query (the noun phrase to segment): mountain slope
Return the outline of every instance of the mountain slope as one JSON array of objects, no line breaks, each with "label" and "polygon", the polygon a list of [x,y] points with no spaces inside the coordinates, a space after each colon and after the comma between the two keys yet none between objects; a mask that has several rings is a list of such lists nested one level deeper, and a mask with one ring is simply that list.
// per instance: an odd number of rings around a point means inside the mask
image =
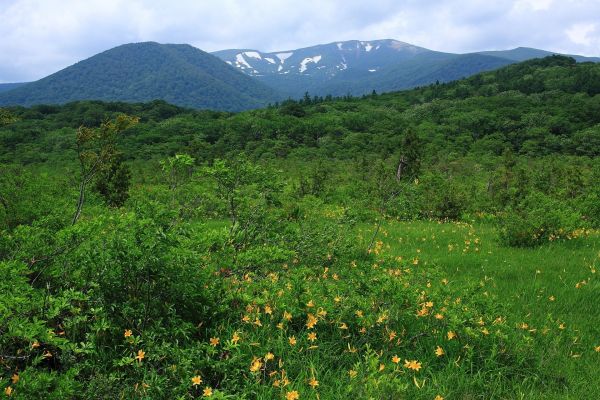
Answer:
[{"label": "mountain slope", "polygon": [[[533,48],[521,47],[509,50],[497,51],[487,51],[477,53],[481,54],[504,58],[518,62],[524,61],[536,58],[543,58],[557,53],[547,51]],[[578,62],[600,62],[600,57],[588,57],[576,55],[564,55],[574,58]]]},{"label": "mountain slope", "polygon": [[24,85],[27,83],[0,83],[0,93],[15,89],[16,88]]},{"label": "mountain slope", "polygon": [[94,56],[40,80],[0,94],[0,105],[30,105],[46,103],[62,103],[86,99],[136,102],[161,99],[177,105],[196,108],[205,108],[234,111],[264,106],[278,97],[274,90],[250,78],[224,63],[216,57],[188,45],[162,44],[151,42],[121,45]]},{"label": "mountain slope", "polygon": [[[348,93],[355,95],[369,93],[373,90],[384,91],[404,89],[437,81],[444,82],[461,78],[524,60],[543,57],[554,54],[543,50],[526,48],[465,54],[457,54],[438,52],[390,39],[385,40],[337,42],[294,50],[266,53],[255,50],[244,49],[219,51],[214,54],[239,70],[292,97],[300,97],[307,91],[314,95],[344,95]],[[577,56],[572,56],[578,61],[600,61],[600,59]]]}]

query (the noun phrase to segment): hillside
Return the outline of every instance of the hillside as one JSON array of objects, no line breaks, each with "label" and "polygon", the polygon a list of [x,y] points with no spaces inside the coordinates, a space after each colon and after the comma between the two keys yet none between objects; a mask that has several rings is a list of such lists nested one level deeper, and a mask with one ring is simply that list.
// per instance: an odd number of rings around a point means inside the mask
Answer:
[{"label": "hillside", "polygon": [[123,45],[101,53],[40,80],[0,94],[0,105],[60,104],[78,100],[99,100],[137,102],[159,99],[182,106],[196,108],[206,108],[233,111],[261,107],[278,97],[273,90],[248,77],[209,54],[188,45],[162,44],[147,42]]},{"label": "hillside", "polygon": [[[395,40],[385,40],[337,42],[293,50],[264,53],[258,50],[242,49],[223,50],[213,53],[242,72],[259,80],[279,91],[298,99],[307,91],[314,95],[345,95],[349,93],[356,95],[366,94],[372,91],[385,92],[404,89],[435,82],[447,82],[521,61],[548,56],[553,53],[536,49],[520,48],[504,51],[495,51],[466,54],[456,54],[434,51]],[[579,56],[572,56],[578,61],[600,61],[600,58],[590,58]]]},{"label": "hillside", "polygon": [[600,373],[600,311],[597,306],[600,275],[600,65],[554,56],[511,65],[453,82],[433,84],[406,91],[337,98],[308,97],[241,113],[194,110],[158,101],[139,103],[89,101],[0,109],[0,387],[6,398],[33,399],[345,399],[599,399],[600,388],[593,384]]},{"label": "hillside", "polygon": [[26,84],[27,83],[0,83],[0,93],[15,89]]},{"label": "hillside", "polygon": [[298,102],[286,101],[281,106],[229,115],[224,113],[193,111],[158,102],[137,105],[121,103],[81,102],[58,107],[14,108],[13,112],[22,120],[0,131],[0,161],[21,160],[28,163],[41,159],[62,158],[66,155],[55,149],[68,149],[75,128],[82,124],[89,126],[99,125],[104,118],[124,113],[142,117],[141,124],[123,139],[127,157],[133,159],[149,159],[183,151],[192,153],[197,159],[207,160],[242,151],[249,152],[256,157],[277,158],[295,154],[302,158],[308,154],[326,154],[330,157],[346,159],[368,154],[389,154],[397,151],[402,130],[412,129],[431,147],[430,152],[446,157],[450,154],[480,154],[499,155],[506,149],[528,155],[564,154],[598,156],[599,152],[600,64],[576,64],[572,58],[556,56],[516,64],[454,82],[428,86],[417,89],[372,96],[337,99],[312,98]]}]

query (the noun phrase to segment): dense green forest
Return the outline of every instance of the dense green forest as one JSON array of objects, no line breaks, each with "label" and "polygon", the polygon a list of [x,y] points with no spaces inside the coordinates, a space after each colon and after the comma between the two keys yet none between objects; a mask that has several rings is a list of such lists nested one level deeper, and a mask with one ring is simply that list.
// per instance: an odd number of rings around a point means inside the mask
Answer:
[{"label": "dense green forest", "polygon": [[596,381],[600,351],[597,302],[600,250],[600,65],[554,56],[513,65],[455,82],[434,84],[408,91],[355,97],[306,97],[239,113],[190,110],[159,101],[138,104],[85,101],[56,106],[12,107],[0,110],[0,292],[0,388],[11,398],[112,398],[330,399],[597,398],[600,394]]},{"label": "dense green forest", "polygon": [[265,106],[269,102],[279,98],[279,94],[267,86],[248,77],[222,62],[214,56],[189,45],[163,44],[152,42],[145,42],[122,45],[98,54],[37,81],[24,84],[13,85],[11,90],[0,90],[0,105],[15,105],[58,104],[85,99],[116,100],[131,102],[159,99],[187,107],[237,111]]}]

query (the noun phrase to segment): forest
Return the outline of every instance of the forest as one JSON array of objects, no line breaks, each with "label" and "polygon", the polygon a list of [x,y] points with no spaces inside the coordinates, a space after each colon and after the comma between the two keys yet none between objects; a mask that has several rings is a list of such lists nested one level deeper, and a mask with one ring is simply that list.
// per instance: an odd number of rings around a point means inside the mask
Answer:
[{"label": "forest", "polygon": [[405,91],[352,97],[310,96],[238,113],[185,109],[159,100],[145,103],[88,101],[0,109],[0,327],[0,394],[18,399],[185,399],[211,397],[217,399],[533,399],[600,398],[600,329],[598,308],[600,253],[600,66],[560,55],[523,62],[449,83],[437,83]]}]

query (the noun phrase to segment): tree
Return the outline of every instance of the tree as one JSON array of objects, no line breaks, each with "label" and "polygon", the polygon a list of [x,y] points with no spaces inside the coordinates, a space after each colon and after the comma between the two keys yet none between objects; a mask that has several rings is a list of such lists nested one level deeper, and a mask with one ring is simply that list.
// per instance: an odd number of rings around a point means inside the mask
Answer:
[{"label": "tree", "polygon": [[0,126],[7,125],[13,123],[17,121],[17,118],[7,110],[0,108]]},{"label": "tree", "polygon": [[121,207],[125,202],[129,196],[129,191],[131,175],[130,169],[123,161],[122,155],[118,154],[103,168],[99,172],[96,179],[94,188],[104,199],[107,204],[112,207]]},{"label": "tree", "polygon": [[120,115],[113,121],[107,121],[103,123],[97,128],[89,128],[82,126],[78,129],[76,141],[80,170],[79,197],[76,210],[72,220],[72,226],[76,223],[81,214],[85,199],[85,192],[88,185],[97,175],[101,171],[106,170],[110,170],[109,165],[114,162],[119,153],[116,144],[118,136],[120,133],[138,123],[138,118],[125,115]]}]

